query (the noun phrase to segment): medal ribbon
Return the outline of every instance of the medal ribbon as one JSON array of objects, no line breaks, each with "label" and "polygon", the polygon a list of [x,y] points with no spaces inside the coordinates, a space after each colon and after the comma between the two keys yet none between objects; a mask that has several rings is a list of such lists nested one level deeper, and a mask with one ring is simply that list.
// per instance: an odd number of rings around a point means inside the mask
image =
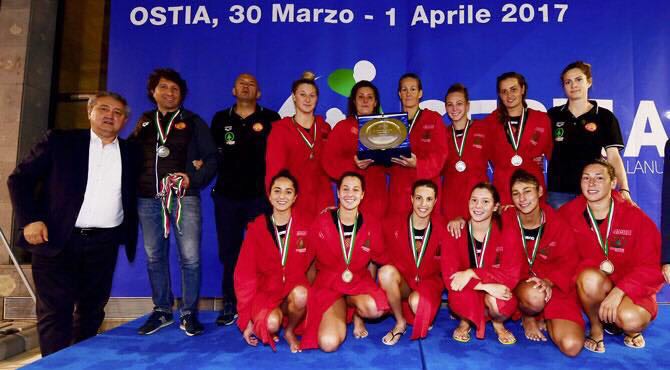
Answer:
[{"label": "medal ribbon", "polygon": [[316,135],[317,127],[316,128],[317,123],[315,119],[312,129],[314,130],[313,139],[312,144],[308,139],[303,133],[301,128],[297,126],[300,126],[299,125],[295,120],[295,118],[291,118],[296,125],[296,129],[310,150],[313,150],[313,148],[316,142]]},{"label": "medal ribbon", "polygon": [[409,220],[409,227],[410,247],[411,247],[415,263],[417,269],[419,269],[421,263],[425,254],[431,232],[431,222],[429,222],[425,230],[421,247],[420,251],[417,253],[415,246],[416,239],[415,239],[413,223],[411,214]]},{"label": "medal ribbon", "polygon": [[413,118],[412,118],[408,132],[408,136],[410,134],[413,128],[415,123],[419,116],[421,112],[421,108],[419,108]]},{"label": "medal ribbon", "polygon": [[342,225],[339,214],[339,208],[337,212],[338,226],[338,230],[340,241],[342,251],[345,263],[348,269],[352,257],[352,253],[355,245],[355,241],[357,230],[358,213],[356,213],[350,241],[350,247],[348,251],[346,250],[346,246],[344,237],[344,233]]},{"label": "medal ribbon", "polygon": [[270,216],[274,227],[275,235],[278,243],[281,259],[281,264],[283,268],[286,265],[288,253],[290,234],[291,227],[292,223],[292,216],[289,220],[288,225],[286,231],[286,236],[283,243],[280,236],[279,231],[274,219],[274,216]]},{"label": "medal ribbon", "polygon": [[158,134],[158,139],[161,145],[165,144],[167,140],[168,136],[172,129],[174,120],[179,114],[181,110],[177,110],[169,121],[165,129],[161,126],[159,116],[159,112],[157,109],[155,120],[157,128]]},{"label": "medal ribbon", "polygon": [[518,133],[516,138],[514,134],[511,125],[510,121],[507,121],[508,134],[512,142],[513,149],[515,150],[515,154],[517,153],[525,126],[527,118],[527,110],[525,107],[522,112],[521,121],[520,119]]},{"label": "medal ribbon", "polygon": [[471,121],[467,119],[465,128],[464,128],[462,140],[460,146],[458,145],[457,140],[456,131],[454,125],[452,125],[452,135],[455,147],[460,160],[462,157],[462,155],[467,134]]},{"label": "medal ribbon", "polygon": [[474,236],[472,230],[472,226],[470,222],[468,222],[468,230],[473,251],[475,258],[476,267],[480,269],[483,265],[484,257],[489,239],[490,231],[491,233],[491,224],[490,224],[485,236],[483,243],[481,254],[479,260],[477,260],[477,255],[475,246],[475,241]]},{"label": "medal ribbon", "polygon": [[614,210],[614,201],[612,198],[607,219],[608,224],[606,233],[604,241],[600,231],[599,226],[590,208],[587,203],[587,211],[594,231],[597,237],[599,244],[605,255],[608,259],[609,246],[608,248],[608,240],[611,229]]},{"label": "medal ribbon", "polygon": [[164,231],[164,238],[168,237],[170,230],[170,225],[169,216],[173,211],[176,212],[175,217],[175,221],[177,229],[180,229],[182,213],[182,209],[181,198],[185,195],[186,190],[183,186],[183,177],[173,174],[169,174],[161,180],[159,192],[157,196],[161,201],[162,213],[161,217]]},{"label": "medal ribbon", "polygon": [[521,238],[523,245],[524,251],[529,265],[529,269],[532,271],[533,266],[535,261],[537,252],[539,248],[541,238],[544,226],[544,213],[542,213],[541,223],[538,232],[534,245],[533,249],[532,256],[529,256],[528,252],[527,245],[523,231],[523,227],[519,216],[517,213],[517,219],[520,229],[521,234]]}]

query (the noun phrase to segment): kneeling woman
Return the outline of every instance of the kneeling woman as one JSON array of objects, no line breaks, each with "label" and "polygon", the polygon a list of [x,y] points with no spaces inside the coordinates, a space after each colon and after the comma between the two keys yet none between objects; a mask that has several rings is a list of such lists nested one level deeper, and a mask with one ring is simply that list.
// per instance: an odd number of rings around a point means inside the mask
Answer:
[{"label": "kneeling woman", "polygon": [[469,342],[471,326],[475,325],[477,338],[484,338],[486,321],[490,318],[500,343],[505,344],[512,344],[516,342],[515,336],[505,328],[503,323],[516,311],[517,303],[512,291],[518,282],[522,259],[521,252],[518,248],[504,246],[502,226],[498,209],[500,205],[500,197],[496,189],[489,183],[483,182],[478,184],[472,189],[469,201],[470,220],[468,224],[467,234],[455,236],[448,235],[442,251],[442,275],[449,293],[448,297],[450,310],[462,320],[453,333],[453,339],[462,342]]},{"label": "kneeling woman", "polygon": [[404,333],[408,322],[413,326],[412,339],[425,338],[440,305],[443,286],[440,275],[440,247],[445,237],[446,232],[439,220],[434,220],[431,215],[437,201],[437,186],[432,180],[417,180],[413,186],[411,202],[413,210],[409,216],[396,217],[384,224],[384,239],[388,263],[378,271],[379,283],[386,293],[392,312],[396,320],[396,325],[381,341],[387,345],[395,345]]},{"label": "kneeling woman", "polygon": [[519,303],[525,335],[528,339],[536,341],[547,341],[542,330],[548,329],[551,339],[563,353],[569,356],[575,356],[580,352],[584,342],[584,325],[574,285],[574,277],[578,261],[574,236],[571,228],[552,208],[541,200],[544,191],[535,175],[521,169],[514,172],[510,180],[512,201],[515,207],[503,212],[503,222],[512,232],[506,234],[505,243],[523,252],[526,261],[521,271],[521,280],[514,291]]},{"label": "kneeling woman", "polygon": [[660,234],[652,220],[640,209],[625,201],[621,194],[613,192],[617,182],[614,167],[605,160],[595,160],[584,167],[581,179],[582,195],[565,205],[559,210],[573,228],[580,244],[578,249],[581,259],[577,281],[577,291],[590,322],[590,332],[584,347],[591,351],[601,353],[605,351],[603,329],[603,323],[616,326],[625,333],[624,344],[632,348],[642,348],[646,345],[641,333],[657,315],[656,294],[664,282],[660,267]]},{"label": "kneeling woman", "polygon": [[306,247],[307,226],[291,208],[297,198],[298,185],[295,179],[287,170],[279,172],[271,181],[269,199],[273,209],[271,214],[260,215],[249,224],[234,273],[234,282],[239,318],[237,322],[246,342],[255,347],[259,340],[275,349],[276,336],[283,323],[285,328],[284,335],[292,352],[297,352],[300,344],[295,333],[295,329],[305,316],[308,282],[306,274],[312,259]]},{"label": "kneeling woman", "polygon": [[371,217],[365,217],[359,212],[358,207],[364,195],[365,182],[360,174],[346,171],[338,181],[338,191],[339,207],[319,215],[310,228],[308,246],[315,256],[316,277],[309,294],[305,333],[302,339],[302,349],[320,348],[327,352],[335,351],[346,338],[346,324],[355,313],[363,318],[378,318],[388,310],[388,304],[384,292],[374,281],[368,269],[371,260],[380,261],[383,251],[380,226],[377,220]]}]

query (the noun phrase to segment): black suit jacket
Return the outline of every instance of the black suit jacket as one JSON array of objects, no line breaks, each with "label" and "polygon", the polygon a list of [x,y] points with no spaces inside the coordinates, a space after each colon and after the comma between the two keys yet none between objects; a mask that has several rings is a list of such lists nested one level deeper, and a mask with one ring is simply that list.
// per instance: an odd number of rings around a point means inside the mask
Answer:
[{"label": "black suit jacket", "polygon": [[[17,222],[21,228],[34,221],[43,221],[48,226],[49,240],[46,245],[32,246],[27,243],[21,233],[21,239],[18,244],[25,247],[33,253],[52,256],[60,252],[71,235],[84,199],[88,175],[89,146],[91,134],[90,130],[54,130],[47,133],[42,141],[37,144],[30,153],[16,168],[8,179],[8,186]],[[136,202],[137,151],[126,140],[119,139],[122,164],[122,198],[124,217],[119,236],[119,243],[125,245],[128,258],[131,262],[135,256],[138,226]]]}]

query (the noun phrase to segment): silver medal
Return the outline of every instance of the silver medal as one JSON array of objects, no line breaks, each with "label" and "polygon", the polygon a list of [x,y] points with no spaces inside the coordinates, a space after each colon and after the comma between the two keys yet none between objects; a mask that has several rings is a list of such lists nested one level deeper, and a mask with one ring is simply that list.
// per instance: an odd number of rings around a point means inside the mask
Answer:
[{"label": "silver medal", "polygon": [[516,154],[511,158],[511,163],[512,165],[517,167],[521,165],[523,163],[523,159],[520,155]]},{"label": "silver medal", "polygon": [[170,155],[170,151],[169,148],[163,145],[162,145],[158,147],[156,151],[158,156],[161,158],[165,158],[169,156]]},{"label": "silver medal", "polygon": [[465,162],[461,160],[459,160],[455,165],[455,169],[459,172],[463,172],[466,170],[466,166],[467,167]]}]

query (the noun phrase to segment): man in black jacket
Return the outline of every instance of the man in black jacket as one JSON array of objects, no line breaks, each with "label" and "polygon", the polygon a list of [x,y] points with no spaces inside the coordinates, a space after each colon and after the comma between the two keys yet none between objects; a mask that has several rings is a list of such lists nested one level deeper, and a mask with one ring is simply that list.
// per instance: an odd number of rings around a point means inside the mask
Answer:
[{"label": "man in black jacket", "polygon": [[220,156],[217,180],[213,192],[220,260],[223,264],[222,290],[224,305],[216,321],[218,325],[231,325],[237,317],[236,300],[233,284],[233,273],[240,251],[246,225],[263,211],[267,207],[266,192],[264,188],[266,142],[271,129],[271,123],[280,119],[278,113],[256,104],[261,94],[256,77],[247,73],[243,73],[236,77],[232,93],[236,100],[234,105],[216,113],[212,121],[211,130]]},{"label": "man in black jacket", "polygon": [[[183,108],[182,104],[187,93],[186,81],[173,69],[155,69],[149,77],[147,88],[148,97],[157,108],[144,113],[138,122],[131,140],[141,148],[141,167],[138,184],[138,214],[143,233],[154,310],[144,325],[139,328],[138,333],[145,335],[151,334],[173,322],[173,294],[171,289],[169,269],[169,234],[174,233],[178,248],[182,287],[182,297],[180,327],[189,336],[200,334],[204,329],[197,317],[201,277],[200,253],[201,227],[200,190],[205,187],[215,174],[217,165],[216,148],[207,125],[198,115]],[[195,160],[203,162],[197,170],[194,164]]]},{"label": "man in black jacket", "polygon": [[7,181],[17,221],[23,230],[19,244],[25,246],[33,255],[32,270],[37,296],[37,313],[39,338],[42,355],[46,356],[70,345],[96,335],[105,315],[104,308],[109,299],[119,244],[125,244],[127,257],[130,261],[134,260],[137,235],[135,156],[128,143],[118,138],[118,134],[127,120],[129,111],[126,100],[118,94],[102,91],[88,101],[88,114],[91,130],[50,131],[45,137],[17,167]]}]

